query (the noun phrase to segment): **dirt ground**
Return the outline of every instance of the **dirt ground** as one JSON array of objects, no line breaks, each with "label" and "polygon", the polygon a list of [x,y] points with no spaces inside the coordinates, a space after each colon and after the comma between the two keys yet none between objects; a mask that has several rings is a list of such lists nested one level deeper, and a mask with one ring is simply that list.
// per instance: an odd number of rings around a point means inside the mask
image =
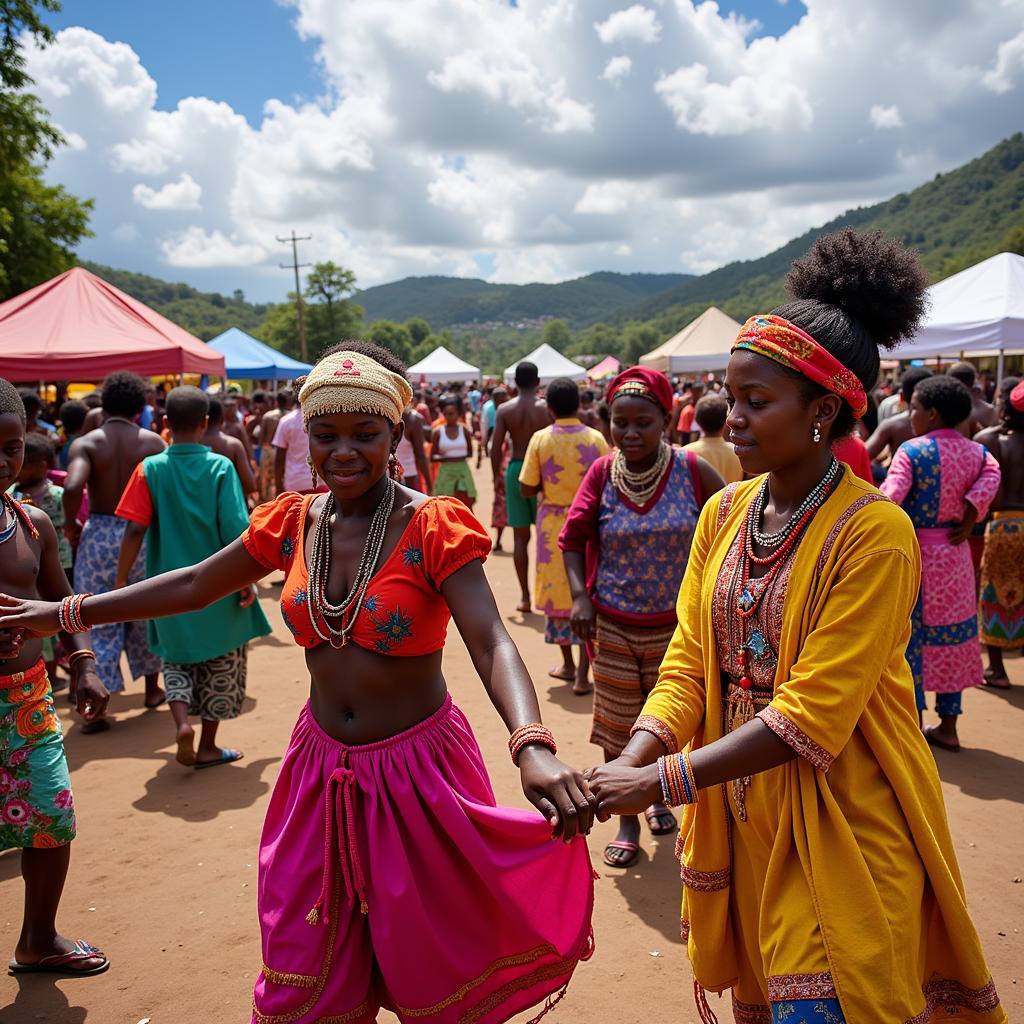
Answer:
[{"label": "dirt ground", "polygon": [[[80,826],[58,923],[65,935],[88,938],[113,960],[110,971],[94,979],[52,979],[41,976],[0,978],[0,1024],[214,1024],[249,1021],[250,989],[261,964],[255,903],[257,844],[265,806],[296,716],[308,692],[308,679],[300,649],[293,645],[274,605],[281,587],[268,583],[260,593],[275,633],[251,646],[248,697],[244,716],[221,729],[223,741],[246,752],[241,763],[197,774],[174,763],[170,713],[142,709],[141,681],[112,702],[117,724],[106,734],[84,737],[60,698]],[[960,755],[938,754],[949,817],[974,916],[998,990],[1011,1019],[1021,1019],[1024,1001],[1024,761],[1020,760],[1024,730],[1024,661],[1009,661],[1015,689],[1008,694],[974,690],[966,695]],[[679,883],[672,838],[643,838],[643,858],[627,872],[601,866],[600,852],[615,830],[612,822],[596,827],[589,844],[602,877],[597,884],[595,957],[580,968],[566,998],[549,1019],[564,1024],[696,1023],[690,970],[678,934]],[[561,757],[582,767],[598,762],[601,753],[589,744],[589,702],[545,675],[558,656],[543,644],[543,618],[511,612],[518,596],[509,552],[489,558],[486,569],[505,620],[537,684],[546,720],[559,739]],[[451,632],[444,667],[451,691],[473,723],[501,802],[526,806],[507,753],[504,727],[486,699],[456,630]],[[22,896],[18,853],[0,855],[0,946],[12,951],[20,924]],[[478,473],[481,495],[476,512],[489,522],[490,481]],[[728,1000],[710,1000],[722,1024],[732,1021]]]}]

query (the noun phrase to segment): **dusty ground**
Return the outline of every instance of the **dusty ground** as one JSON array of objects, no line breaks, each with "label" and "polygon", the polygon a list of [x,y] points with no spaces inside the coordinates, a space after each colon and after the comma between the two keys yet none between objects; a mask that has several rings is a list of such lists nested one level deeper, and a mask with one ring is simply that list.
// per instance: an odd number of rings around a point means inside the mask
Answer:
[{"label": "dusty ground", "polygon": [[[260,593],[275,633],[251,647],[247,713],[222,731],[223,741],[246,751],[244,762],[198,775],[174,763],[170,713],[143,711],[139,683],[114,702],[117,725],[106,735],[84,736],[62,708],[80,825],[59,922],[66,935],[85,938],[102,947],[114,963],[108,974],[92,979],[0,978],[1,1024],[140,1024],[214,1024],[248,1021],[249,992],[260,961],[255,905],[256,851],[265,805],[308,683],[301,652],[290,641],[274,603],[280,588],[266,585]],[[1009,662],[1016,689],[1008,695],[985,691],[966,694],[962,733],[964,753],[938,755],[949,816],[973,911],[997,986],[1011,1019],[1020,1019],[1024,1004],[1024,765],[1020,757],[1024,720],[1024,662]],[[679,885],[671,838],[647,838],[639,866],[624,873],[601,867],[595,920],[597,954],[579,970],[567,997],[550,1019],[561,1024],[696,1022],[690,974],[678,936]],[[543,619],[511,613],[505,619],[538,685],[546,721],[554,728],[565,760],[583,766],[597,762],[600,753],[588,744],[589,701],[571,696],[568,686],[546,680],[546,669],[557,660],[542,642]],[[465,649],[454,631],[445,654],[445,670],[454,696],[472,720],[502,803],[525,804],[507,755],[504,730],[472,671]],[[17,854],[0,855],[0,948],[12,950],[20,923],[22,893]],[[516,593],[511,556],[492,556],[486,567],[502,611],[514,608]],[[614,829],[611,823],[599,826],[590,840],[595,862]],[[479,515],[488,522],[490,503],[488,481],[482,481]],[[711,1003],[723,1024],[732,1020],[727,1001]]]}]

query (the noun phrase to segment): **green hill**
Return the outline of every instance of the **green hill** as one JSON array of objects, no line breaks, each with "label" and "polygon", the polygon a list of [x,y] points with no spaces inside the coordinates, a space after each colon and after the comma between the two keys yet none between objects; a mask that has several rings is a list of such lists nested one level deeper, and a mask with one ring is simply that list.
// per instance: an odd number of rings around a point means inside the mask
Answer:
[{"label": "green hill", "polygon": [[572,326],[580,326],[609,317],[620,307],[662,292],[687,280],[690,274],[626,274],[600,272],[557,284],[502,285],[479,280],[437,276],[409,278],[360,291],[354,298],[364,309],[367,321],[386,319],[400,322],[420,315],[436,327],[499,321],[508,323],[544,317],[564,319]]},{"label": "green hill", "polygon": [[611,322],[652,321],[661,331],[674,331],[710,304],[715,304],[740,321],[753,313],[779,304],[785,297],[783,278],[792,261],[803,253],[818,235],[849,226],[861,229],[882,229],[917,249],[935,281],[997,253],[1024,245],[1024,134],[1018,133],[974,160],[911,191],[875,205],[850,210],[821,227],[815,228],[760,259],[733,263],[681,284],[617,312]]},{"label": "green hill", "polygon": [[270,308],[269,304],[254,304],[246,301],[242,292],[237,290],[231,298],[216,292],[202,292],[184,283],[172,283],[143,274],[112,268],[87,261],[80,261],[82,266],[156,311],[203,340],[209,340],[233,326],[254,334],[263,322]]}]

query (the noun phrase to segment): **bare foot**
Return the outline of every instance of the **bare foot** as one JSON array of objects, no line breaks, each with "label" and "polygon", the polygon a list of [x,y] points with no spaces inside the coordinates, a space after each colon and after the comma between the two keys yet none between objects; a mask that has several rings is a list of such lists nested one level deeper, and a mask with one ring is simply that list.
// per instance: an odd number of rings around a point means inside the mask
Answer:
[{"label": "bare foot", "polygon": [[157,688],[155,693],[151,693],[147,690],[146,698],[144,702],[144,707],[148,710],[152,710],[161,706],[166,702],[166,693],[161,689]]},{"label": "bare foot", "polygon": [[572,691],[574,695],[581,696],[588,695],[593,692],[593,687],[589,680],[584,679],[584,680],[575,679]]},{"label": "bare foot", "polygon": [[984,677],[984,686],[994,689],[1006,690],[1011,689],[1011,684],[1005,672],[1000,673],[996,673],[990,668],[985,670]]},{"label": "bare foot", "polygon": [[178,730],[177,739],[177,748],[175,760],[182,765],[191,767],[196,763],[196,757],[194,748],[195,738],[194,729],[186,723]]},{"label": "bare foot", "polygon": [[574,670],[563,665],[548,670],[548,677],[565,681],[572,681],[576,678]]},{"label": "bare foot", "polygon": [[526,614],[530,613],[532,610],[532,605],[529,598],[523,598],[516,606],[516,611]]},{"label": "bare foot", "polygon": [[83,722],[79,729],[85,735],[100,733],[108,731],[111,727],[109,719],[104,716],[94,720]]},{"label": "bare foot", "polygon": [[941,726],[927,726],[923,731],[927,742],[931,745],[950,752],[959,752],[961,748],[958,738],[955,733],[951,738],[942,730]]}]

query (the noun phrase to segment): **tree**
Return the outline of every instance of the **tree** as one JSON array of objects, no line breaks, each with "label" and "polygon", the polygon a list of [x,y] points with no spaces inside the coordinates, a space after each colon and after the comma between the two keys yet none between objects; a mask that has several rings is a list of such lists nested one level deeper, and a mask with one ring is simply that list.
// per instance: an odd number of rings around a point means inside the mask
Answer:
[{"label": "tree", "polygon": [[404,326],[409,336],[412,343],[417,346],[421,343],[430,335],[432,330],[430,325],[423,317],[413,317],[406,320]]},{"label": "tree", "polygon": [[408,364],[412,351],[412,343],[410,334],[406,327],[389,320],[379,320],[372,325],[368,337],[369,341],[390,351],[404,362]]},{"label": "tree", "polygon": [[89,236],[88,221],[93,202],[79,200],[59,186],[47,186],[43,180],[43,171],[54,150],[65,142],[61,134],[47,120],[46,113],[35,97],[25,91],[32,83],[25,69],[23,42],[27,36],[43,47],[53,40],[52,32],[40,17],[40,12],[60,10],[57,0],[0,0],[0,299],[16,294],[74,265],[73,248],[82,237]]},{"label": "tree", "polygon": [[355,292],[355,273],[328,261],[315,264],[307,279],[305,294],[310,301],[322,305],[322,324],[330,336],[340,339],[351,322],[356,321],[361,317],[361,308],[358,316],[353,316],[351,305],[344,297]]},{"label": "tree", "polygon": [[564,320],[557,319],[546,322],[542,332],[542,342],[562,353],[571,343],[572,337],[568,326]]},{"label": "tree", "polygon": [[657,347],[663,339],[656,329],[647,323],[631,323],[624,329],[622,336],[622,361],[628,365],[634,365],[638,363],[641,356]]}]

